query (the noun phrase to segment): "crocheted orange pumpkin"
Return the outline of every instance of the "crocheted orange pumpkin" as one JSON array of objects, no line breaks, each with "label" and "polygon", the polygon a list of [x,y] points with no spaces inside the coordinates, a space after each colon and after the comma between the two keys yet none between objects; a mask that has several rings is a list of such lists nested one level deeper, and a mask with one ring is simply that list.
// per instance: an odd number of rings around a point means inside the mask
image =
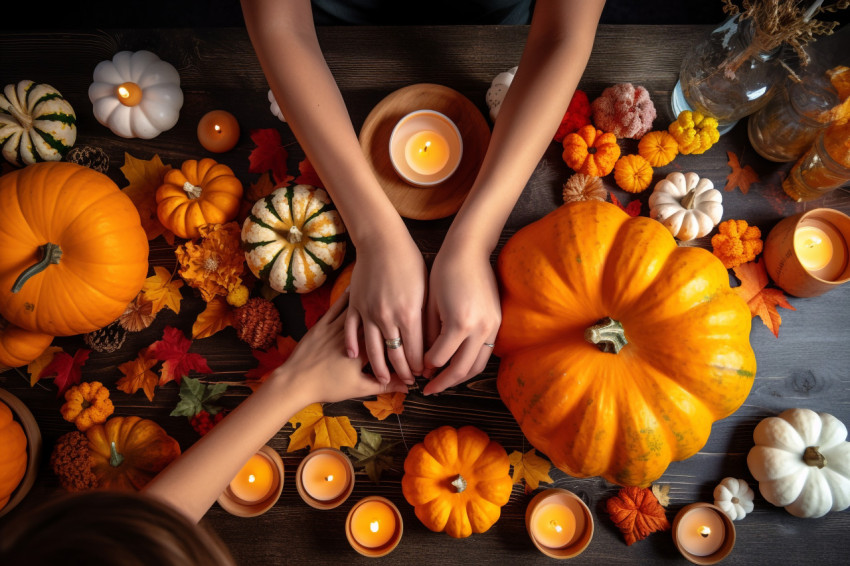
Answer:
[{"label": "crocheted orange pumpkin", "polygon": [[638,193],[643,191],[650,185],[652,178],[653,170],[645,158],[639,155],[630,154],[624,156],[617,161],[614,172],[616,184],[625,191],[632,193]]},{"label": "crocheted orange pumpkin", "polygon": [[589,124],[570,134],[565,137],[563,143],[564,150],[562,156],[566,164],[577,172],[592,176],[603,177],[611,172],[621,152],[616,136],[611,133],[605,133]]},{"label": "crocheted orange pumpkin", "polygon": [[652,167],[662,167],[672,162],[679,152],[678,143],[674,137],[666,131],[653,131],[644,135],[641,139],[638,145],[638,154],[645,158]]}]

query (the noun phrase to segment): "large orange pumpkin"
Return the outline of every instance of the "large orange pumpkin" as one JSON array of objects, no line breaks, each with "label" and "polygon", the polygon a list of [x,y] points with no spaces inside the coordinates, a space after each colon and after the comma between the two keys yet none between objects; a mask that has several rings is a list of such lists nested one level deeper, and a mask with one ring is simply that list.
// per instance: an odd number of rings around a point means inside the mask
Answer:
[{"label": "large orange pumpkin", "polygon": [[123,313],[127,305],[139,292],[147,274],[148,244],[137,210],[132,201],[105,175],[74,163],[44,162],[0,176],[0,313],[13,324],[29,330],[52,335],[71,335],[89,332],[106,326]]},{"label": "large orange pumpkin", "polygon": [[44,352],[53,340],[53,336],[24,329],[10,323],[0,316],[0,368],[7,367],[17,367],[25,365],[34,360]]},{"label": "large orange pumpkin", "polygon": [[20,424],[13,419],[13,415],[10,409],[4,402],[0,401],[0,510],[8,503],[12,493],[16,488],[25,474],[28,460],[27,451],[27,441],[26,436]]},{"label": "large orange pumpkin", "polygon": [[495,353],[501,357],[497,383],[501,397],[532,444],[567,474],[580,477],[599,476],[625,486],[646,486],[660,477],[671,461],[687,459],[705,445],[713,422],[734,412],[745,400],[753,383],[757,364],[749,340],[751,315],[746,303],[729,288],[727,269],[712,254],[700,248],[678,247],[666,227],[646,217],[632,218],[610,203],[590,201],[568,203],[516,233],[506,244],[497,261],[502,290],[502,322]]}]

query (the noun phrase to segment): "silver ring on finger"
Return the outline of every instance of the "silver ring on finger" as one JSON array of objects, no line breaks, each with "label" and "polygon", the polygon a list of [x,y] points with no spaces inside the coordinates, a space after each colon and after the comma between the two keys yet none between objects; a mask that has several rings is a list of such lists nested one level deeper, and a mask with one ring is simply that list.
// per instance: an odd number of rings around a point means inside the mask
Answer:
[{"label": "silver ring on finger", "polygon": [[495,343],[489,343],[485,342],[484,344],[483,342],[483,346],[487,347],[492,349],[495,348]]},{"label": "silver ring on finger", "polygon": [[401,347],[403,343],[401,337],[386,339],[384,341],[387,348],[391,350],[397,349]]}]

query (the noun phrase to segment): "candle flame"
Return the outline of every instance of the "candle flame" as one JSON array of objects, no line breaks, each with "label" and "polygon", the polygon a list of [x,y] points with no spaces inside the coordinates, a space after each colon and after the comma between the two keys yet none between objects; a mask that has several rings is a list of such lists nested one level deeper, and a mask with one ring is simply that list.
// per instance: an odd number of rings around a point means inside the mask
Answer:
[{"label": "candle flame", "polygon": [[703,538],[707,538],[711,533],[711,529],[707,526],[703,526],[699,529],[699,533]]},{"label": "candle flame", "polygon": [[220,127],[217,123],[215,126],[214,124],[214,129],[217,133],[221,133],[221,125]]},{"label": "candle flame", "polygon": [[426,142],[422,150],[422,152],[427,152],[428,148],[430,147],[431,143],[430,141],[426,141]]},{"label": "candle flame", "polygon": [[823,242],[822,238],[821,238],[816,235],[810,235],[809,240],[805,243],[805,247],[812,249],[822,244]]},{"label": "candle flame", "polygon": [[550,520],[550,525],[555,531],[559,533],[562,532],[563,528],[562,527],[557,521],[553,520],[551,522]]},{"label": "candle flame", "polygon": [[249,483],[253,483],[257,480],[256,479],[255,475],[251,474],[248,477],[248,481]]},{"label": "candle flame", "polygon": [[378,532],[379,528],[379,522],[376,520],[370,523],[370,528],[371,532],[376,533]]},{"label": "candle flame", "polygon": [[333,481],[334,477],[333,475],[329,475],[324,479],[329,482]]},{"label": "candle flame", "polygon": [[125,99],[129,98],[130,94],[129,90],[125,87],[124,86],[120,86],[117,90],[119,95],[120,96]]}]

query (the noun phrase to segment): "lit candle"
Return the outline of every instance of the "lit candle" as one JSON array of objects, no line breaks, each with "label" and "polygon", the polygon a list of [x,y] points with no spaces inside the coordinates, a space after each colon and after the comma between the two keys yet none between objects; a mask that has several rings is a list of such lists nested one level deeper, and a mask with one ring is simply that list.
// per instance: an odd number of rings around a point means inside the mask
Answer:
[{"label": "lit candle", "polygon": [[795,231],[794,238],[794,246],[796,254],[802,265],[809,271],[816,271],[821,269],[828,265],[833,255],[833,247],[832,242],[824,231],[814,226],[802,226]]},{"label": "lit candle", "polygon": [[346,500],[353,487],[353,468],[349,460],[341,451],[330,448],[323,448],[312,451],[302,462],[296,473],[296,480],[299,493],[306,502],[315,508],[326,509],[334,508]]},{"label": "lit candle", "polygon": [[210,152],[221,153],[231,150],[235,146],[239,139],[240,133],[240,127],[233,114],[223,110],[214,110],[205,114],[198,123],[197,132],[198,139],[203,147]]},{"label": "lit candle", "polygon": [[714,564],[725,558],[731,551],[736,540],[735,528],[731,520],[717,506],[707,503],[695,503],[682,508],[673,520],[673,536],[675,544],[684,557],[696,564],[703,565]]},{"label": "lit candle", "polygon": [[430,110],[419,110],[406,115],[395,126],[390,137],[389,148],[391,163],[400,177],[412,185],[429,186],[443,182],[451,176],[459,166],[463,152],[463,145],[460,133],[455,123],[442,113]]},{"label": "lit candle", "polygon": [[566,490],[552,488],[537,494],[529,504],[526,513],[526,527],[536,547],[548,556],[558,558],[571,558],[581,553],[589,544],[593,531],[593,524],[589,509],[578,496]]},{"label": "lit candle", "polygon": [[251,457],[231,482],[229,486],[234,496],[246,503],[254,503],[259,502],[267,498],[271,490],[274,478],[272,462],[262,453],[257,453]]},{"label": "lit candle", "polygon": [[562,548],[572,541],[576,528],[576,520],[573,511],[561,503],[550,503],[539,507],[533,520],[533,536],[543,545],[550,548]]},{"label": "lit candle", "polygon": [[116,87],[115,91],[117,98],[121,104],[130,107],[138,105],[142,99],[142,90],[135,82],[125,82]]},{"label": "lit candle", "polygon": [[396,525],[396,518],[392,508],[383,501],[375,499],[366,501],[359,505],[353,510],[350,527],[352,535],[357,542],[364,547],[371,549],[379,548],[388,543],[395,533]]}]

